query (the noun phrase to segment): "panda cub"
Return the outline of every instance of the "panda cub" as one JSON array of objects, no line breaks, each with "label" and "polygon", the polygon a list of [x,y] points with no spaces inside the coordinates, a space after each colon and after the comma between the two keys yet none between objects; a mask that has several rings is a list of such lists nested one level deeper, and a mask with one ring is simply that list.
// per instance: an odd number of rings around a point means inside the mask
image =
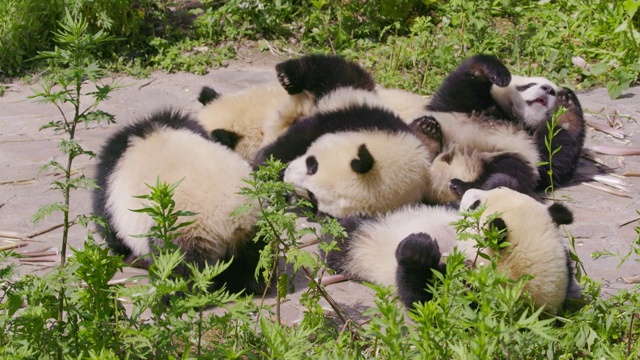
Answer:
[{"label": "panda cub", "polygon": [[[411,205],[375,218],[348,217],[340,220],[349,233],[348,238],[339,242],[340,251],[332,251],[327,254],[327,263],[334,270],[345,275],[350,279],[397,287],[401,300],[410,308],[414,303],[431,300],[431,294],[426,290],[428,285],[434,281],[432,269],[445,274],[447,268],[441,258],[443,254],[450,253],[456,247],[471,260],[475,255],[474,242],[457,240],[456,231],[451,223],[461,218],[455,209],[443,206]],[[503,231],[508,245],[500,250],[497,267],[512,279],[516,280],[526,274],[535,276],[526,282],[524,289],[531,297],[536,307],[544,306],[546,311],[554,313],[561,309],[566,298],[579,298],[579,287],[573,276],[573,269],[558,226],[572,222],[572,213],[559,202],[547,207],[530,197],[507,188],[496,188],[488,191],[473,189],[466,192],[462,197],[460,210],[474,209],[481,204],[487,205],[480,221],[486,222],[486,217],[499,212],[500,216],[485,226],[492,226]],[[492,257],[497,255],[490,250],[484,249],[485,254]]]},{"label": "panda cub", "polygon": [[308,55],[302,60],[285,61],[276,65],[276,76],[281,85],[266,84],[254,86],[233,94],[220,94],[213,89],[206,86],[201,89],[198,99],[204,106],[198,117],[199,122],[210,134],[213,139],[239,153],[251,163],[255,160],[259,149],[272,143],[295,123],[310,114],[315,107],[317,100],[335,88],[347,86],[367,90],[373,90],[375,83],[372,77],[360,67],[352,63],[348,63],[337,56],[321,55]]},{"label": "panda cub", "polygon": [[264,286],[254,280],[254,272],[258,262],[261,243],[254,243],[253,239],[256,232],[257,212],[250,211],[238,216],[231,216],[235,209],[249,201],[237,192],[243,187],[243,179],[250,176],[251,166],[237,154],[222,145],[210,140],[205,130],[194,120],[178,111],[162,110],[149,115],[121,128],[109,138],[100,153],[96,180],[101,189],[94,191],[93,198],[94,213],[106,219],[109,229],[100,229],[107,244],[115,254],[134,259],[151,253],[155,246],[163,246],[159,239],[135,237],[141,234],[148,234],[154,222],[147,214],[130,211],[143,208],[145,201],[135,197],[150,192],[146,184],[155,184],[157,179],[169,183],[181,182],[174,192],[175,209],[196,212],[195,216],[184,221],[195,220],[195,222],[181,229],[181,234],[172,241],[184,252],[186,262],[177,268],[178,275],[188,276],[189,270],[185,263],[194,263],[202,267],[205,263],[215,264],[218,260],[230,260],[233,256],[233,262],[216,280],[216,287],[226,283],[228,289],[235,292],[246,290],[250,292],[260,292]]},{"label": "panda cub", "polygon": [[500,186],[506,186],[527,194],[547,188],[550,184],[548,173],[549,154],[544,142],[549,132],[548,124],[551,120],[554,112],[561,106],[568,110],[558,118],[558,133],[554,136],[552,147],[561,149],[553,158],[553,180],[555,185],[565,184],[571,179],[576,169],[584,140],[585,126],[582,110],[575,94],[567,88],[560,89],[545,78],[512,76],[506,67],[493,56],[480,54],[467,59],[445,79],[430,101],[421,100],[415,94],[399,99],[403,92],[383,89],[379,89],[382,98],[401,114],[434,154],[443,154],[434,160],[434,173],[443,175],[434,179],[435,187],[436,201],[445,201],[460,197],[466,190],[472,188],[489,189]]},{"label": "panda cub", "polygon": [[[267,84],[250,87],[236,93],[226,94],[220,94],[210,87],[203,87],[200,93],[199,100],[204,106],[198,114],[198,121],[210,135],[212,139],[239,153],[246,161],[253,162],[258,151],[264,144],[264,127],[270,117],[279,117],[278,110],[290,102],[289,96],[283,88],[276,84]],[[307,112],[303,108],[295,108],[287,113],[293,117],[298,117]],[[305,102],[292,102],[293,106],[298,103],[305,105]]]},{"label": "panda cub", "polygon": [[305,92],[312,94],[316,104],[309,115],[296,122],[273,143],[260,150],[255,163],[260,164],[271,156],[289,164],[284,174],[284,180],[293,184],[300,195],[310,198],[319,211],[337,217],[360,214],[369,215],[381,213],[408,203],[421,202],[430,190],[429,178],[430,154],[420,140],[398,116],[382,103],[374,91],[375,84],[371,76],[357,65],[335,56],[311,55],[277,65],[278,78],[290,94]]}]

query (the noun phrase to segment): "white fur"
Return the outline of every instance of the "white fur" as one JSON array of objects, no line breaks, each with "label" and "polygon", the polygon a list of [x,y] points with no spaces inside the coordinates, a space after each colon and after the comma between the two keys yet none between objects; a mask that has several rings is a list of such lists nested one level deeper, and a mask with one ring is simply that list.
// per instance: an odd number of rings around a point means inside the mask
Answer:
[{"label": "white fur", "polygon": [[[540,77],[526,77],[513,75],[509,85],[505,87],[499,87],[494,85],[491,90],[492,96],[502,109],[515,119],[521,121],[529,128],[536,129],[540,126],[545,124],[551,117],[556,101],[556,95],[559,87],[547,79]],[[526,85],[531,85],[527,89],[520,91],[516,87]]]},{"label": "white fur", "polygon": [[425,106],[429,104],[429,98],[423,97],[422,95],[399,89],[393,89],[378,87],[376,91],[382,102],[391,108],[404,122],[408,124],[423,114],[425,109]]},{"label": "white fur", "polygon": [[[536,307],[545,306],[545,310],[553,313],[560,309],[566,297],[570,280],[567,265],[567,255],[561,234],[549,214],[546,206],[527,196],[506,188],[500,188],[487,191],[473,189],[466,192],[461,201],[460,210],[466,210],[479,199],[487,207],[480,222],[485,222],[487,216],[496,213],[500,213],[508,228],[507,241],[511,244],[499,253],[498,268],[515,281],[526,274],[535,276],[523,287],[531,297]],[[404,207],[398,210],[365,222],[350,235],[346,264],[342,265],[348,278],[386,285],[394,285],[397,266],[395,255],[398,244],[407,236],[414,233],[426,233],[436,240],[443,255],[450,253],[455,246],[470,259],[475,255],[475,241],[457,241],[455,228],[450,224],[460,219],[460,215],[456,211],[439,206],[417,205]],[[487,255],[494,256],[494,252],[483,250]]]},{"label": "white fur", "polygon": [[[154,221],[146,214],[130,212],[134,209],[141,209],[146,202],[133,196],[148,194],[150,190],[144,184],[155,185],[157,177],[163,182],[172,183],[184,179],[174,192],[175,209],[197,212],[196,222],[180,230],[182,234],[176,241],[177,245],[186,248],[196,246],[204,249],[214,256],[222,256],[229,250],[233,251],[238,242],[251,240],[247,238],[257,219],[255,212],[250,212],[238,217],[230,216],[233,210],[249,201],[237,193],[244,184],[241,178],[248,178],[251,170],[250,165],[237,154],[219,144],[207,140],[197,134],[185,129],[175,129],[160,127],[144,137],[132,137],[127,149],[108,178],[109,190],[106,196],[106,208],[113,216],[113,226],[117,234],[136,256],[148,254],[150,249],[146,238],[139,238],[133,236],[148,233]],[[184,218],[180,221],[188,221],[194,218]]]},{"label": "white fur", "polygon": [[241,136],[241,138],[236,146],[235,151],[242,155],[247,161],[253,161],[263,142],[263,129],[267,120],[281,105],[287,101],[289,96],[283,88],[277,84],[251,87],[236,93],[224,94],[203,107],[198,116],[199,123],[210,133],[214,130],[221,129],[233,132]]},{"label": "white fur", "polygon": [[315,105],[315,101],[313,95],[307,92],[303,92],[299,94],[288,96],[285,101],[279,104],[275,110],[270,112],[266,118],[264,123],[263,130],[264,137],[262,143],[262,147],[272,143],[281,135],[285,132],[297,121],[311,113]]},{"label": "white fur", "polygon": [[392,111],[392,109],[384,104],[376,93],[367,90],[357,89],[350,87],[340,87],[323,96],[318,102],[316,107],[313,112],[328,112],[363,107],[381,109],[387,111]]},{"label": "white fur", "polygon": [[548,207],[527,196],[506,188],[500,188],[489,191],[484,191],[475,189],[469,190],[465,193],[461,202],[461,209],[466,207],[478,200],[482,201],[487,207],[483,214],[482,222],[489,215],[499,212],[503,215],[499,216],[505,221],[508,231],[507,239],[509,246],[500,252],[498,267],[510,277],[515,280],[526,274],[535,276],[525,284],[524,290],[531,296],[536,307],[545,306],[546,310],[554,313],[561,309],[567,294],[570,279],[570,275],[567,266],[567,256],[566,247],[561,233],[549,214]]},{"label": "white fur", "polygon": [[[359,131],[324,134],[312,144],[304,155],[291,162],[285,172],[284,180],[293,184],[300,195],[307,196],[309,191],[315,195],[318,203],[318,210],[337,217],[342,217],[357,214],[378,214],[411,203],[419,202],[429,192],[430,186],[428,151],[417,138],[410,133],[393,134],[380,131]],[[351,161],[357,157],[358,148],[364,143],[375,160],[372,170],[364,174],[355,173],[350,166]],[[317,172],[312,175],[307,174],[306,159],[310,156],[314,156],[319,164]]]},{"label": "white fur", "polygon": [[434,159],[431,167],[433,190],[430,200],[436,203],[441,203],[458,200],[449,188],[449,182],[455,178],[465,181],[476,180],[482,170],[482,161],[504,153],[516,153],[523,157],[529,167],[537,174],[537,165],[539,161],[539,154],[535,143],[526,131],[511,123],[500,121],[489,121],[460,113],[431,113],[438,121],[441,127],[445,145],[441,153]]},{"label": "white fur", "polygon": [[350,245],[347,259],[346,274],[349,278],[389,286],[395,285],[397,264],[395,254],[398,244],[406,237],[414,233],[426,233],[438,241],[441,252],[450,253],[457,241],[455,229],[448,225],[459,218],[456,211],[441,206],[411,205],[379,217],[376,221],[366,222],[351,235]]}]

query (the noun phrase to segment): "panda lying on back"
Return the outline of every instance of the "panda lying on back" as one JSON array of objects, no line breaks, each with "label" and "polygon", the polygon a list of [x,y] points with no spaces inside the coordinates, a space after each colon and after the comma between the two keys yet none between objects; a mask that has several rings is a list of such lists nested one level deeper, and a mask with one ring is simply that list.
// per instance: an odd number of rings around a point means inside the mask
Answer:
[{"label": "panda lying on back", "polygon": [[[473,240],[459,241],[455,229],[451,223],[461,218],[456,209],[442,206],[413,205],[373,218],[352,217],[340,219],[350,236],[338,244],[340,249],[327,253],[327,263],[334,270],[345,275],[350,279],[397,287],[401,299],[408,308],[416,303],[430,300],[432,295],[425,289],[434,281],[432,269],[446,274],[446,266],[441,259],[442,253],[450,253],[456,246],[470,259],[476,256]],[[535,276],[526,282],[524,289],[531,297],[536,307],[544,306],[546,311],[554,313],[560,310],[567,298],[580,298],[580,289],[573,275],[573,269],[558,226],[572,222],[572,213],[560,203],[546,206],[527,196],[506,188],[500,188],[487,191],[472,189],[463,194],[460,210],[474,209],[481,204],[487,205],[480,220],[484,223],[488,215],[499,213],[499,217],[493,219],[491,224],[484,224],[504,231],[508,245],[497,254],[488,249],[482,250],[490,257],[498,256],[497,268],[515,281],[524,275]]]},{"label": "panda lying on back", "polygon": [[202,87],[198,100],[204,105],[197,118],[214,140],[239,153],[252,164],[257,156],[259,165],[266,159],[258,155],[259,149],[272,143],[298,121],[310,115],[320,98],[337,88],[349,87],[358,90],[373,91],[375,83],[371,75],[355,64],[336,56],[318,55],[309,55],[300,60],[285,61],[276,65],[276,78],[280,81],[280,85],[271,84],[257,85],[232,94],[220,94],[210,87]]},{"label": "panda lying on back", "polygon": [[314,55],[283,62],[276,67],[279,79],[290,94],[295,95],[301,92],[311,94],[315,104],[309,115],[298,120],[271,144],[261,149],[255,163],[260,164],[270,157],[289,163],[284,175],[284,180],[293,184],[300,195],[307,197],[316,205],[319,211],[336,217],[379,214],[406,204],[420,202],[430,193],[430,153],[405,122],[385,105],[373,90],[375,85],[371,76],[357,65],[335,56]]},{"label": "panda lying on back", "polygon": [[[553,157],[553,180],[555,185],[567,184],[575,172],[581,152],[585,133],[585,123],[579,101],[573,92],[566,88],[560,89],[545,78],[512,76],[506,67],[493,56],[477,55],[466,60],[445,79],[430,101],[426,101],[419,96],[398,90],[379,89],[380,96],[408,122],[434,154],[444,154],[434,161],[434,172],[449,174],[439,179],[443,186],[436,185],[437,201],[444,201],[459,197],[469,188],[489,189],[499,186],[506,186],[530,195],[536,190],[545,190],[549,185],[549,153],[544,143],[549,133],[548,125],[555,111],[561,106],[568,110],[558,118],[558,132],[553,139],[552,148],[560,150]],[[525,141],[515,140],[522,137],[531,139]]]}]

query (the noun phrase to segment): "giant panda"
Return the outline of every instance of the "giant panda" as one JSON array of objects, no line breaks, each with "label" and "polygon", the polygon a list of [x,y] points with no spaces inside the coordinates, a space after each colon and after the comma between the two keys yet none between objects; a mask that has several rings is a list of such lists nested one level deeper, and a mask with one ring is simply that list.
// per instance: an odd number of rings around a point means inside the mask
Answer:
[{"label": "giant panda", "polygon": [[[426,100],[415,94],[393,89],[377,89],[383,101],[391,106],[425,142],[434,154],[443,153],[442,157],[434,159],[434,173],[444,175],[435,177],[435,202],[456,199],[469,188],[489,189],[498,186],[506,186],[522,192],[531,194],[537,190],[544,190],[551,184],[548,174],[550,168],[549,153],[544,142],[549,133],[548,124],[556,110],[561,106],[568,110],[560,116],[558,131],[553,140],[552,147],[559,150],[552,159],[554,185],[566,184],[572,177],[576,169],[584,140],[585,124],[581,108],[577,98],[573,92],[566,88],[560,89],[546,78],[512,76],[509,71],[498,59],[490,55],[478,54],[467,59],[446,78],[430,100]],[[452,180],[451,187],[446,185]]]},{"label": "giant panda", "polygon": [[107,244],[115,254],[134,259],[150,254],[156,246],[162,246],[161,239],[135,236],[149,233],[154,222],[148,214],[130,211],[143,208],[145,201],[135,197],[150,193],[147,184],[154,185],[157,179],[172,184],[181,181],[174,192],[175,209],[195,212],[196,216],[180,219],[184,221],[195,220],[192,224],[180,229],[180,235],[172,241],[185,255],[184,263],[176,269],[177,274],[187,277],[190,273],[186,264],[191,262],[201,266],[207,263],[213,264],[220,260],[233,260],[232,264],[216,280],[216,287],[225,283],[230,291],[260,292],[264,286],[253,278],[262,243],[252,241],[256,233],[257,212],[253,209],[238,216],[231,215],[234,209],[251,202],[239,193],[244,184],[242,179],[250,177],[251,167],[246,161],[226,147],[211,140],[205,130],[192,118],[177,111],[165,109],[153,113],[121,128],[107,140],[99,155],[97,181],[100,189],[93,192],[94,213],[103,217],[108,225],[107,229],[101,229]]},{"label": "giant panda", "polygon": [[[234,93],[222,94],[207,86],[202,88],[198,100],[204,105],[198,115],[198,121],[215,141],[225,145],[240,154],[246,160],[252,163],[258,151],[263,146],[264,136],[264,129],[269,117],[278,117],[277,110],[289,102],[289,95],[279,84],[264,84],[250,87]],[[297,110],[289,110],[287,114],[294,114]],[[303,109],[298,109],[301,115],[305,113]],[[304,105],[308,102],[299,102]]]},{"label": "giant panda", "polygon": [[254,162],[259,149],[272,143],[290,127],[299,120],[310,114],[315,107],[318,99],[333,89],[346,85],[367,90],[373,90],[375,83],[372,77],[360,67],[337,56],[314,54],[299,59],[284,61],[276,65],[274,78],[278,79],[280,85],[270,84],[256,85],[235,93],[221,94],[206,85],[201,89],[198,99],[204,106],[198,116],[199,123],[210,133],[212,138],[239,153],[250,162]]},{"label": "giant panda", "polygon": [[294,123],[274,142],[260,150],[255,163],[261,164],[271,157],[289,164],[284,173],[284,180],[293,184],[299,194],[310,198],[319,212],[338,217],[358,214],[365,215],[378,214],[403,205],[422,201],[430,191],[429,165],[431,157],[428,150],[405,122],[381,102],[374,90],[375,84],[371,76],[360,67],[339,57],[319,55],[311,55],[277,65],[278,79],[292,96],[302,91],[313,95],[315,105],[310,114]]},{"label": "giant panda", "polygon": [[[442,259],[443,254],[451,253],[455,246],[470,260],[477,254],[473,240],[458,241],[453,223],[462,217],[453,207],[435,205],[410,205],[378,217],[347,217],[340,220],[349,234],[346,239],[338,240],[339,250],[330,251],[327,255],[327,262],[330,268],[345,275],[349,279],[396,287],[401,300],[408,307],[431,299],[431,294],[425,289],[434,281],[433,269],[445,274],[446,266]],[[572,213],[560,203],[547,206],[528,196],[507,188],[498,188],[490,190],[471,189],[464,193],[460,203],[460,210],[474,209],[481,204],[486,204],[480,223],[505,231],[503,240],[509,244],[500,250],[496,268],[515,280],[525,275],[534,276],[523,286],[536,307],[544,306],[546,311],[554,313],[560,310],[567,298],[579,298],[579,287],[573,275],[573,269],[558,226],[572,222]],[[488,224],[486,220],[488,216],[497,213],[498,217]],[[491,257],[497,255],[489,249],[483,249],[485,254]]]}]

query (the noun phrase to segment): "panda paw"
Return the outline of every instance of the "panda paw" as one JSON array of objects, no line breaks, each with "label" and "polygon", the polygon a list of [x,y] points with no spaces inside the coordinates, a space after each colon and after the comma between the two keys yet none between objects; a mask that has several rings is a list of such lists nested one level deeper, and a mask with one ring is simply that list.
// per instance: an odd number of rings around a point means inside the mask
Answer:
[{"label": "panda paw", "polygon": [[303,91],[301,90],[303,89],[298,89],[295,84],[291,81],[288,75],[283,72],[278,72],[277,75],[278,80],[282,87],[286,90],[288,94],[293,95],[297,94]]},{"label": "panda paw", "polygon": [[440,153],[443,147],[443,136],[441,127],[437,120],[432,116],[423,116],[411,122],[410,127],[414,133],[418,136],[431,152],[434,156]]},{"label": "panda paw", "polygon": [[495,66],[493,66],[487,69],[486,70],[489,81],[493,84],[500,87],[506,87],[510,83],[511,79],[511,75],[509,71],[503,64],[500,63]]},{"label": "panda paw", "polygon": [[567,88],[562,88],[557,92],[556,99],[556,103],[557,107],[563,106],[567,111],[571,113],[575,113],[579,108],[579,102],[577,97],[573,91]]},{"label": "panda paw", "polygon": [[399,266],[407,268],[428,269],[437,267],[439,263],[441,255],[437,242],[431,238],[428,234],[422,233],[416,233],[410,235],[401,241],[396,250],[396,258]]},{"label": "panda paw", "polygon": [[461,180],[457,178],[455,178],[449,181],[449,188],[452,193],[459,199],[461,199],[465,192],[470,189],[473,188],[473,184]]},{"label": "panda paw", "polygon": [[296,77],[300,78],[301,66],[299,60],[289,60],[282,63],[276,64],[276,72],[277,78],[282,87],[286,90],[289,95],[294,95],[303,92],[303,86],[300,81],[295,81]]},{"label": "panda paw", "polygon": [[488,81],[492,84],[502,87],[507,86],[511,80],[511,74],[504,64],[503,64],[494,56],[479,54],[469,59],[470,64],[469,69],[473,78]]}]

